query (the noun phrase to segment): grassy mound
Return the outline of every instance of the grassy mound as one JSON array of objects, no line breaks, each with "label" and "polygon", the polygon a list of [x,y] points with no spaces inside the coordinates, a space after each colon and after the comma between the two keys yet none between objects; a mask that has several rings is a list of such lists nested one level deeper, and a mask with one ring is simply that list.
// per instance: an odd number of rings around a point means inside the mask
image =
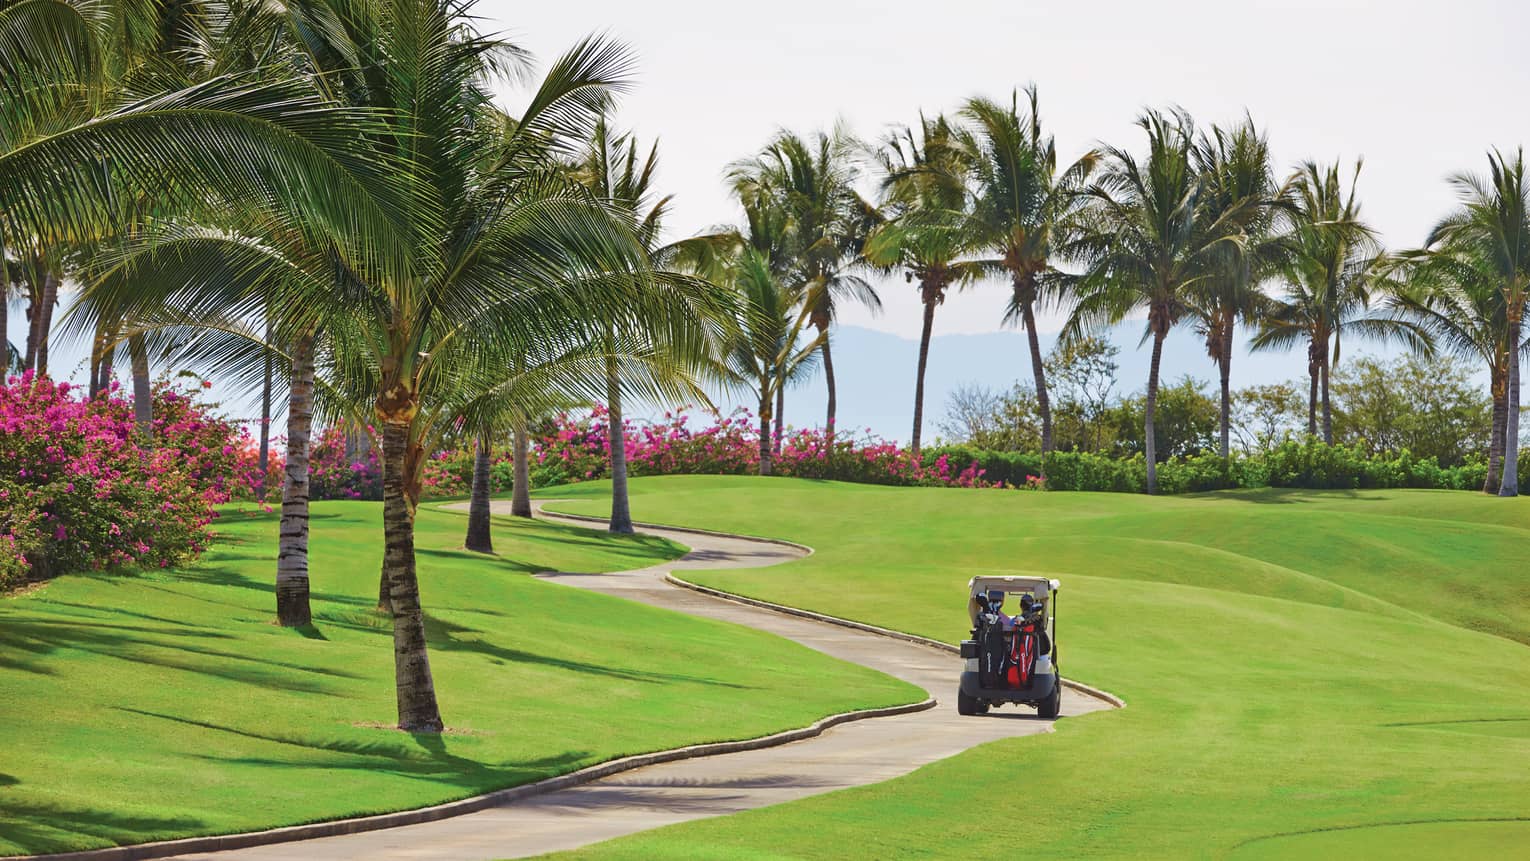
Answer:
[{"label": "grassy mound", "polygon": [[832,712],[922,699],[914,688],[769,635],[647,607],[529,578],[537,570],[617,570],[651,565],[683,552],[671,542],[537,523],[495,520],[497,558],[461,552],[464,515],[423,509],[418,522],[421,575],[436,682],[449,734],[415,737],[384,728],[394,720],[390,621],[373,610],[381,554],[380,505],[336,502],[315,504],[311,565],[316,625],[307,634],[272,625],[276,518],[231,507],[218,525],[223,540],[192,569],[133,576],[72,576],[0,602],[0,855],[48,852],[244,830],[423,806],[562,773],[623,755],[691,743],[756,736],[808,723]]},{"label": "grassy mound", "polygon": [[[909,489],[743,478],[672,477],[636,481],[633,508],[644,519],[784,537],[817,547],[811,558],[772,570],[696,573],[695,579],[720,588],[954,641],[965,635],[964,581],[981,572],[1039,573],[1060,577],[1059,644],[1063,674],[1108,688],[1128,700],[1128,709],[1062,722],[1053,735],[995,742],[886,783],[730,817],[676,826],[592,847],[578,858],[832,858],[854,853],[878,858],[981,857],[994,840],[1053,857],[1250,857],[1508,857],[1523,851],[1530,820],[1530,566],[1530,502],[1443,491],[1329,493],[1257,491],[1175,498]],[[599,485],[560,490],[559,497],[598,496]],[[554,508],[586,512],[596,506],[577,499]]]}]

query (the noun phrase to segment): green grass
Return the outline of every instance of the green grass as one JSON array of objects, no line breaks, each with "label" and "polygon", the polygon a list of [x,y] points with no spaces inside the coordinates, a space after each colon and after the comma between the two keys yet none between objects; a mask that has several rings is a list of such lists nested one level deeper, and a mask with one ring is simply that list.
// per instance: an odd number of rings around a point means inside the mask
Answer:
[{"label": "green grass", "polygon": [[[1064,674],[1105,687],[1127,699],[1129,708],[1061,722],[1055,734],[992,743],[886,783],[628,837],[572,854],[581,858],[834,858],[849,852],[875,858],[983,857],[998,844],[1051,857],[1511,857],[1525,852],[1530,825],[1530,502],[1443,491],[1324,493],[1258,491],[1175,498],[893,488],[740,477],[670,477],[635,481],[633,507],[638,518],[804,541],[819,551],[807,560],[767,570],[693,574],[708,585],[953,641],[965,635],[964,586],[969,576],[994,571],[1060,576],[1059,647]],[[560,510],[592,512],[603,484],[560,489]]]},{"label": "green grass", "polygon": [[759,736],[847,709],[912,701],[924,696],[917,689],[771,636],[535,580],[526,574],[542,570],[617,570],[654,564],[682,552],[669,541],[496,519],[497,559],[461,552],[464,515],[423,509],[418,522],[421,574],[433,666],[443,714],[454,733],[415,737],[382,727],[394,720],[390,623],[373,609],[380,556],[380,506],[367,503],[316,503],[311,560],[316,626],[305,634],[272,625],[276,518],[231,508],[217,526],[224,539],[191,569],[129,576],[69,576],[28,594],[0,599],[0,855],[60,851],[201,834],[224,833],[423,806],[554,775],[623,755],[697,742]]}]

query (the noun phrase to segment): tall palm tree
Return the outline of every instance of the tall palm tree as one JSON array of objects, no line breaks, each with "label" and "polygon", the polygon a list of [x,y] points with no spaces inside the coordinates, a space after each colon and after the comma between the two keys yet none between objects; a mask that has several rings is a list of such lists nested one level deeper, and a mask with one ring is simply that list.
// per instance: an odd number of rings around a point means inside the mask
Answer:
[{"label": "tall palm tree", "polygon": [[[806,307],[809,323],[821,337],[820,353],[827,391],[825,431],[832,443],[837,413],[837,388],[829,332],[845,302],[856,302],[878,313],[882,304],[874,287],[859,272],[862,247],[878,216],[874,207],[856,192],[858,142],[845,130],[837,128],[831,133],[820,132],[808,138],[783,129],[756,157],[736,163],[730,170],[730,180],[739,197],[769,200],[784,213],[787,244],[784,278]],[[778,391],[777,423],[784,419],[779,408],[783,391]]]},{"label": "tall palm tree", "polygon": [[1493,420],[1483,492],[1496,495],[1501,485],[1509,382],[1509,342],[1507,302],[1487,249],[1460,236],[1451,241],[1399,255],[1392,265],[1392,278],[1399,282],[1389,292],[1387,303],[1392,312],[1411,320],[1435,343],[1462,357],[1480,361],[1488,368]]},{"label": "tall palm tree", "polygon": [[975,197],[973,224],[985,249],[999,256],[988,265],[1009,274],[1011,295],[1004,322],[1019,324],[1027,334],[1038,410],[1042,424],[1042,455],[1048,454],[1053,448],[1052,412],[1035,317],[1038,307],[1057,296],[1048,294],[1047,287],[1054,282],[1053,252],[1071,215],[1082,199],[1079,193],[1100,159],[1096,151],[1086,153],[1059,174],[1054,139],[1042,131],[1038,107],[1038,93],[1034,84],[1026,87],[1027,105],[1022,111],[1018,92],[1013,92],[1008,106],[983,98],[970,98],[959,113],[967,125],[963,135],[971,155],[968,164],[972,172]]},{"label": "tall palm tree", "polygon": [[1307,345],[1309,376],[1308,434],[1317,435],[1320,423],[1323,442],[1333,444],[1330,376],[1340,359],[1343,335],[1399,341],[1419,349],[1427,348],[1419,328],[1406,319],[1368,311],[1385,282],[1385,258],[1372,230],[1362,221],[1355,186],[1362,164],[1357,160],[1347,193],[1337,164],[1325,167],[1305,162],[1292,182],[1293,198],[1287,212],[1278,273],[1287,295],[1267,308],[1251,346],[1255,349],[1288,349],[1304,341]]},{"label": "tall palm tree", "polygon": [[498,63],[519,57],[511,47],[480,36],[469,26],[470,7],[438,0],[402,0],[361,14],[334,14],[328,26],[297,28],[325,88],[381,116],[370,135],[373,169],[396,179],[381,190],[362,184],[351,202],[363,211],[389,212],[396,230],[368,233],[356,252],[339,256],[303,222],[277,219],[249,245],[285,258],[278,267],[305,276],[279,278],[265,291],[247,295],[250,305],[288,308],[293,330],[351,326],[348,350],[334,352],[336,381],[355,403],[367,400],[380,431],[384,468],[384,564],[393,626],[399,727],[414,731],[440,731],[442,724],[428,657],[413,544],[413,518],[420,494],[424,456],[469,390],[496,385],[516,355],[556,353],[568,345],[597,343],[613,320],[623,330],[646,320],[650,308],[623,300],[642,261],[630,231],[566,179],[555,149],[583,138],[626,76],[626,50],[600,38],[585,41],[550,67],[521,118],[508,118],[491,108],[486,82]]},{"label": "tall palm tree", "polygon": [[[1451,177],[1463,206],[1439,223],[1430,234],[1429,243],[1471,247],[1480,255],[1480,264],[1493,278],[1505,304],[1508,346],[1522,342],[1522,324],[1530,281],[1530,190],[1525,183],[1525,165],[1522,149],[1509,156],[1495,150],[1488,154],[1489,170],[1486,176],[1464,173]],[[1503,432],[1504,460],[1499,496],[1518,496],[1518,451],[1520,384],[1520,349],[1507,350],[1507,394]]]},{"label": "tall palm tree", "polygon": [[1230,455],[1231,388],[1230,381],[1236,323],[1257,321],[1268,301],[1259,284],[1269,277],[1280,256],[1281,239],[1274,231],[1276,216],[1287,192],[1275,180],[1267,137],[1256,128],[1251,118],[1245,120],[1229,130],[1216,126],[1202,134],[1195,148],[1195,163],[1205,182],[1204,202],[1210,217],[1241,210],[1234,241],[1219,243],[1214,269],[1192,294],[1189,311],[1205,341],[1207,353],[1218,368],[1220,381],[1219,452],[1224,459]]},{"label": "tall palm tree", "polygon": [[910,448],[917,455],[921,445],[925,375],[936,307],[942,304],[950,287],[972,284],[985,274],[985,264],[969,257],[982,247],[981,234],[973,217],[973,200],[967,183],[968,161],[952,122],[942,114],[931,118],[921,117],[918,130],[908,127],[893,131],[873,154],[882,175],[882,207],[887,220],[869,236],[864,254],[869,262],[884,269],[903,269],[907,282],[919,282],[923,316],[917,364]]},{"label": "tall palm tree", "polygon": [[1148,110],[1137,121],[1148,137],[1147,157],[1141,162],[1127,151],[1113,147],[1104,148],[1104,171],[1088,190],[1088,207],[1081,215],[1076,236],[1067,244],[1066,255],[1084,265],[1084,272],[1073,281],[1077,303],[1064,335],[1074,337],[1101,323],[1116,323],[1139,309],[1147,312],[1147,334],[1152,341],[1145,402],[1144,419],[1147,493],[1157,492],[1155,417],[1163,343],[1169,331],[1189,313],[1195,291],[1216,272],[1222,245],[1235,241],[1256,208],[1251,203],[1216,212],[1208,203],[1207,183],[1194,164],[1195,131],[1192,119],[1183,111],[1163,112]]},{"label": "tall palm tree", "polygon": [[[663,228],[671,197],[655,197],[652,187],[658,160],[657,142],[643,156],[633,136],[612,131],[603,116],[597,123],[588,148],[575,173],[592,194],[627,221],[645,253],[648,270],[637,284],[643,295],[633,301],[672,306],[676,324],[648,354],[656,361],[668,360],[670,381],[685,389],[694,375],[721,377],[716,363],[725,331],[732,321],[732,307],[711,301],[716,289],[697,275],[676,270],[675,264],[694,256],[693,246],[732,243],[731,236],[715,233],[664,244]],[[634,531],[630,507],[619,361],[613,355],[605,375],[612,498],[609,531],[626,535]],[[706,403],[706,394],[698,388],[690,388],[690,397]],[[616,349],[614,327],[606,337],[612,350]],[[664,372],[655,364],[649,364],[646,372]]]}]

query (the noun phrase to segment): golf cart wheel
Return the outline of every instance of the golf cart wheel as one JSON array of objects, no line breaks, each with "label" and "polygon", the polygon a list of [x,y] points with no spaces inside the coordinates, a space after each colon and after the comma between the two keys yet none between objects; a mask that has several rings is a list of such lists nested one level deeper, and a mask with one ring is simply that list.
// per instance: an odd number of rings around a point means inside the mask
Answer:
[{"label": "golf cart wheel", "polygon": [[1050,694],[1038,704],[1037,709],[1038,717],[1045,719],[1054,719],[1059,717],[1062,686],[1062,679],[1058,677]]},{"label": "golf cart wheel", "polygon": [[957,697],[957,708],[959,715],[968,716],[978,715],[982,713],[981,707],[977,698],[967,695],[965,692],[959,691]]}]

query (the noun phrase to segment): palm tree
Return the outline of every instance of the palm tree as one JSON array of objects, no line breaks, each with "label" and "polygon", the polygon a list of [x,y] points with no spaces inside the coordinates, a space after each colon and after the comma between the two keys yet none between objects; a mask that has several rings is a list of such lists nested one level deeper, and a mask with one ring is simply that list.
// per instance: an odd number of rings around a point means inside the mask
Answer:
[{"label": "palm tree", "polygon": [[[656,142],[643,157],[633,136],[613,132],[603,116],[597,123],[588,149],[575,171],[581,182],[598,198],[629,223],[645,254],[648,270],[637,285],[642,294],[633,301],[671,308],[670,315],[677,323],[649,353],[653,360],[669,364],[667,370],[650,363],[645,369],[665,374],[694,399],[706,402],[705,392],[688,384],[697,374],[720,377],[715,358],[732,316],[732,308],[712,301],[716,288],[697,275],[679,271],[673,265],[695,256],[694,246],[728,244],[734,240],[725,234],[708,234],[665,245],[661,237],[671,197],[653,198],[652,183],[658,163]],[[613,354],[605,375],[612,498],[610,532],[630,534],[634,531],[630,508],[619,360]],[[609,348],[615,350],[615,328],[607,332]]]},{"label": "palm tree", "polygon": [[[1530,290],[1530,192],[1525,183],[1525,167],[1522,149],[1509,158],[1497,150],[1488,153],[1489,173],[1485,176],[1464,173],[1451,177],[1462,203],[1461,208],[1440,222],[1431,233],[1428,243],[1471,248],[1479,255],[1480,266],[1493,280],[1504,301],[1508,345],[1519,345],[1522,340],[1522,325],[1527,295]],[[1520,349],[1507,350],[1507,392],[1503,432],[1504,459],[1499,496],[1518,496],[1518,448],[1520,385]]]},{"label": "palm tree", "polygon": [[1374,297],[1384,285],[1385,259],[1371,229],[1362,222],[1354,186],[1362,165],[1357,162],[1346,194],[1337,164],[1325,168],[1310,162],[1304,164],[1292,181],[1293,199],[1283,218],[1287,221],[1277,270],[1287,295],[1267,309],[1251,345],[1253,349],[1287,349],[1306,341],[1310,376],[1308,434],[1317,435],[1319,409],[1323,442],[1333,443],[1330,375],[1340,359],[1343,334],[1382,340],[1397,339],[1417,349],[1428,349],[1420,329],[1403,318],[1368,313]]},{"label": "palm tree", "polygon": [[1055,272],[1050,259],[1072,212],[1081,199],[1079,192],[1099,161],[1099,154],[1091,150],[1059,174],[1054,139],[1043,133],[1040,123],[1037,88],[1032,84],[1025,89],[1029,106],[1022,112],[1017,92],[1013,93],[1008,107],[984,98],[970,98],[961,109],[976,198],[973,222],[983,247],[999,256],[987,266],[1008,273],[1012,292],[1004,322],[1020,324],[1027,334],[1039,415],[1042,421],[1042,459],[1053,447],[1052,413],[1035,318],[1037,306],[1052,298],[1045,290]]},{"label": "palm tree", "polygon": [[1509,366],[1509,343],[1507,303],[1487,250],[1458,236],[1454,241],[1399,255],[1393,263],[1393,278],[1399,282],[1389,291],[1388,306],[1392,311],[1416,324],[1435,344],[1444,346],[1460,357],[1479,360],[1488,367],[1493,423],[1489,447],[1488,468],[1482,492],[1497,495],[1501,484],[1508,396]]},{"label": "palm tree", "polygon": [[1147,311],[1147,336],[1152,338],[1144,414],[1147,493],[1157,493],[1155,417],[1163,343],[1168,332],[1190,312],[1194,292],[1215,273],[1222,245],[1235,241],[1257,207],[1250,203],[1215,212],[1208,204],[1206,179],[1194,168],[1194,122],[1181,110],[1167,114],[1149,109],[1137,121],[1148,137],[1148,155],[1142,163],[1124,149],[1104,148],[1104,172],[1088,190],[1088,207],[1080,216],[1076,236],[1066,245],[1066,256],[1083,263],[1085,271],[1073,281],[1077,304],[1064,332],[1067,337],[1077,337],[1096,324],[1118,322],[1134,311]]},{"label": "palm tree", "polygon": [[[878,313],[882,303],[873,286],[855,270],[862,264],[860,253],[877,218],[876,210],[854,190],[858,176],[855,153],[860,144],[845,130],[836,128],[832,133],[820,132],[808,139],[783,129],[756,157],[736,163],[729,172],[732,185],[741,199],[769,200],[785,214],[786,248],[782,275],[808,311],[808,322],[818,333],[827,393],[825,430],[832,444],[837,412],[837,390],[829,332],[845,302],[857,302]],[[784,390],[779,390],[776,422],[782,422],[780,403]]]},{"label": "palm tree", "polygon": [[380,173],[393,181],[353,186],[348,203],[362,215],[381,210],[393,218],[387,230],[337,232],[344,243],[314,233],[308,221],[257,213],[237,226],[252,229],[250,248],[281,259],[275,269],[295,275],[269,279],[266,290],[246,294],[248,305],[288,308],[292,331],[350,327],[346,350],[333,350],[335,385],[355,403],[368,401],[380,433],[384,467],[384,564],[393,626],[399,727],[414,731],[439,731],[442,725],[428,658],[413,544],[413,517],[419,498],[424,455],[450,421],[465,392],[494,386],[516,355],[555,353],[569,345],[597,343],[613,320],[621,331],[646,320],[650,308],[623,300],[642,262],[630,232],[566,180],[554,149],[585,136],[626,75],[626,50],[604,40],[588,39],[551,67],[522,116],[513,120],[492,109],[484,83],[498,61],[514,62],[519,55],[510,47],[481,37],[468,26],[469,7],[440,0],[406,0],[321,26],[295,28],[324,87],[381,116],[365,139],[374,144],[365,179]]},{"label": "palm tree", "polygon": [[1212,219],[1223,213],[1240,212],[1236,240],[1220,243],[1214,271],[1193,292],[1189,313],[1195,319],[1197,331],[1204,337],[1207,353],[1218,368],[1220,380],[1220,457],[1227,458],[1230,453],[1231,391],[1230,376],[1236,326],[1239,321],[1252,322],[1260,317],[1267,301],[1259,286],[1277,264],[1282,243],[1273,230],[1276,214],[1287,192],[1275,181],[1267,138],[1255,127],[1250,117],[1231,130],[1213,126],[1209,134],[1202,134],[1195,148],[1195,163],[1205,182],[1204,202]]},{"label": "palm tree", "polygon": [[805,315],[795,309],[795,296],[772,271],[766,255],[752,247],[744,247],[730,268],[730,277],[738,295],[739,318],[735,334],[726,352],[726,366],[736,384],[747,387],[757,399],[759,423],[759,474],[765,476],[773,473],[772,419],[773,409],[780,389],[809,369],[815,353],[822,345],[823,333],[804,341]]},{"label": "palm tree", "polygon": [[883,210],[888,219],[871,234],[864,253],[869,262],[884,269],[903,268],[907,282],[918,282],[924,311],[918,357],[910,449],[917,455],[921,444],[925,376],[935,311],[944,301],[949,287],[971,285],[985,274],[984,263],[965,258],[983,246],[972,212],[972,198],[966,183],[968,165],[954,126],[944,115],[921,119],[918,132],[908,127],[892,132],[873,155],[882,173]]}]

